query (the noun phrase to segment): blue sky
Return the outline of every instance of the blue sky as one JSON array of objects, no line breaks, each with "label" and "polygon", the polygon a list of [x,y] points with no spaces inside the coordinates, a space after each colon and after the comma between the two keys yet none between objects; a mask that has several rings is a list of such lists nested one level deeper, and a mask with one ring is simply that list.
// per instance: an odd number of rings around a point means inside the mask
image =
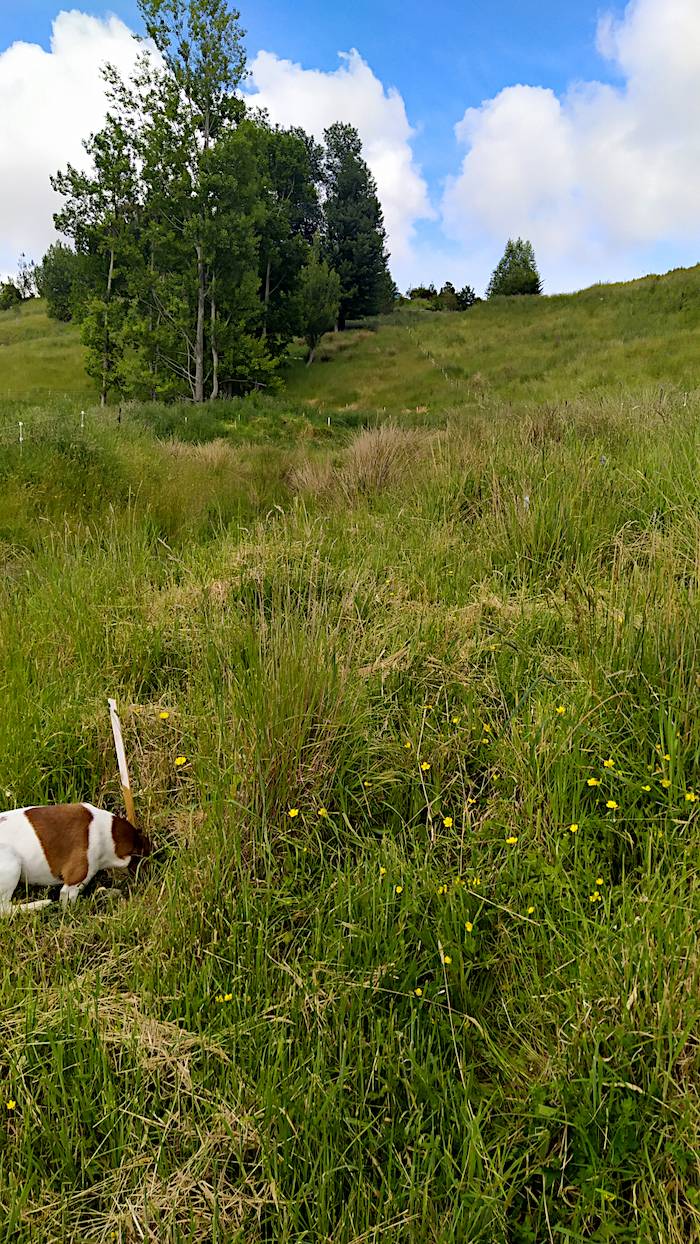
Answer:
[{"label": "blue sky", "polygon": [[[527,232],[535,242],[547,289],[570,288],[598,279],[624,277],[696,260],[700,239],[700,185],[693,184],[690,204],[679,208],[674,173],[681,181],[700,158],[696,140],[700,70],[700,3],[696,0],[630,0],[629,4],[590,0],[418,0],[359,0],[346,6],[313,0],[241,0],[242,18],[254,75],[250,86],[275,120],[312,125],[317,114],[328,124],[335,110],[359,125],[384,201],[400,283],[448,277],[482,286],[509,233]],[[13,174],[12,155],[2,148],[3,70],[14,84],[22,74],[44,76],[60,58],[37,55],[51,50],[52,24],[62,10],[79,10],[64,25],[94,76],[90,55],[104,57],[104,41],[82,39],[84,22],[113,14],[133,30],[140,28],[136,0],[115,0],[108,6],[88,0],[0,0],[0,181]],[[0,207],[0,271],[17,242],[23,214]],[[39,46],[31,56],[3,56],[3,51],[19,40]],[[357,61],[339,63],[338,53],[359,52]],[[59,78],[68,94],[77,74]],[[61,163],[63,144],[54,142],[50,151]],[[668,194],[659,189],[660,169],[669,183]],[[677,129],[684,108],[688,132]],[[81,116],[79,96],[70,117]],[[694,41],[698,56],[686,65]],[[8,111],[10,129],[20,113]],[[65,158],[74,158],[73,136]]]}]

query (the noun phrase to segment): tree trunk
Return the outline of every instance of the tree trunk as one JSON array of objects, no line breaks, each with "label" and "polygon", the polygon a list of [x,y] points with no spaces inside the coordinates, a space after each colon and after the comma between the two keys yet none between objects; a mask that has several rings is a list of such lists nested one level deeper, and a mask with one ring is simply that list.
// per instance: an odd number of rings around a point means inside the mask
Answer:
[{"label": "tree trunk", "polygon": [[267,338],[268,327],[267,325],[269,308],[270,294],[271,262],[268,257],[266,271],[264,301],[264,310],[263,329],[262,336],[264,340]]},{"label": "tree trunk", "polygon": [[195,370],[194,399],[196,403],[202,403],[204,399],[204,353],[205,331],[205,299],[206,293],[204,260],[202,243],[198,243],[196,247],[198,282],[198,299],[196,333],[195,350]]},{"label": "tree trunk", "polygon": [[106,306],[104,320],[103,359],[101,392],[100,403],[103,408],[106,404],[108,388],[109,348],[110,344],[108,316],[114,275],[114,250],[113,247],[110,251],[110,260],[106,293]]},{"label": "tree trunk", "polygon": [[216,318],[217,312],[214,292],[212,292],[211,301],[211,338],[212,368],[213,376],[212,383],[211,400],[216,400],[219,395],[219,358],[216,340]]},{"label": "tree trunk", "polygon": [[310,367],[313,362],[315,358],[316,352],[316,345],[314,345],[309,347],[309,354],[307,360],[306,366]]}]

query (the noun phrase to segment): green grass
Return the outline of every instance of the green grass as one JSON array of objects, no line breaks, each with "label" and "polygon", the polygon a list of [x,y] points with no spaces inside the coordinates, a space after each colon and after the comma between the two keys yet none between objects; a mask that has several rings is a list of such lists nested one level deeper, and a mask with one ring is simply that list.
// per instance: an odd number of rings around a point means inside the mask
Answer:
[{"label": "green grass", "polygon": [[[329,342],[330,362],[292,371],[288,392],[199,413],[185,407],[88,411],[82,429],[76,395],[22,407],[27,439],[19,450],[15,402],[0,409],[0,786],[9,805],[78,798],[120,804],[105,697],[119,697],[140,815],[162,854],[112,901],[95,893],[70,910],[17,914],[3,926],[0,1181],[1,1238],[13,1241],[390,1244],[549,1244],[553,1241],[695,1244],[700,1240],[698,1052],[698,828],[700,781],[698,694],[700,543],[700,396],[681,366],[644,357],[633,386],[615,351],[616,379],[587,392],[606,344],[597,311],[568,371],[542,339],[548,314],[583,316],[588,296],[415,321],[445,352],[474,332],[473,359],[487,354],[489,315],[495,342],[491,378],[520,361],[524,371],[452,405],[424,394],[425,356],[410,379],[415,339],[399,324]],[[662,339],[671,359],[677,330],[652,321],[645,287],[618,291],[617,333],[633,344],[634,314],[622,315],[624,299],[642,298],[640,340]],[[400,377],[371,353],[392,343],[406,361],[405,401]],[[524,364],[538,354],[551,381],[546,400]]]}]

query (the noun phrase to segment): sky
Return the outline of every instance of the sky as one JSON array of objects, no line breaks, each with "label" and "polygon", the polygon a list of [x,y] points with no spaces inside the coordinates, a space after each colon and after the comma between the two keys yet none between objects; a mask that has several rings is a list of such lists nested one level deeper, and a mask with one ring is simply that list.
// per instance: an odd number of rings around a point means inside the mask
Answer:
[{"label": "sky", "polygon": [[[700,261],[700,0],[489,0],[356,0],[350,6],[312,0],[239,0],[251,69],[245,90],[277,123],[301,125],[318,137],[336,119],[356,124],[383,203],[393,272],[401,289],[422,282],[472,284],[481,293],[510,235],[532,239],[546,292],[560,292]],[[20,251],[38,260],[54,237],[51,217],[57,206],[48,176],[67,162],[85,162],[80,140],[99,126],[106,110],[99,68],[108,59],[128,74],[138,47],[131,34],[140,29],[137,0],[74,0],[0,0],[0,273],[13,271]]]}]

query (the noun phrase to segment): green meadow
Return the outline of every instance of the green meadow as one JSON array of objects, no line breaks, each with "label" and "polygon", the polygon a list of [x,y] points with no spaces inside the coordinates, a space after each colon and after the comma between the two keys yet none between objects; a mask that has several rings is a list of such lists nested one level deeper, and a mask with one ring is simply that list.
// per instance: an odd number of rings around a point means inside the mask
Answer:
[{"label": "green meadow", "polygon": [[0,781],[5,806],[86,799],[116,809],[120,798],[106,699],[118,698],[139,813],[159,852],[135,878],[109,881],[70,909],[15,914],[3,924],[0,1027],[0,1241],[192,1244],[690,1244],[700,1241],[699,963],[700,669],[700,269],[564,297],[485,304],[459,315],[410,309],[325,340],[313,368],[292,353],[281,390],[212,406],[95,406],[75,329],[49,322],[39,303],[0,316]]}]

